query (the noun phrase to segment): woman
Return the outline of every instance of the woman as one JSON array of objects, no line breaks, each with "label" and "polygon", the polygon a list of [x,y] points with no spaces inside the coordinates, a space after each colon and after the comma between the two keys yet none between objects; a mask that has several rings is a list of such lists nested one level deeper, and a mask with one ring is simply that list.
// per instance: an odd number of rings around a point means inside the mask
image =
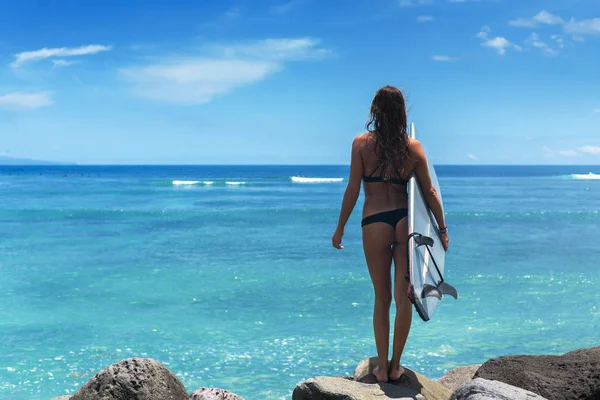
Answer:
[{"label": "woman", "polygon": [[[364,183],[365,197],[361,223],[364,254],[375,293],[373,324],[378,357],[378,365],[373,372],[380,383],[399,379],[405,370],[400,366],[401,357],[409,332],[412,319],[412,306],[407,296],[408,283],[405,277],[407,269],[407,240],[408,234],[407,211],[408,202],[407,189],[407,179],[413,171],[417,176],[424,194],[440,228],[444,249],[448,249],[449,239],[440,200],[431,181],[425,153],[420,143],[408,137],[405,101],[400,89],[390,86],[386,86],[377,91],[371,106],[367,132],[356,137],[352,145],[350,176],[344,195],[337,228],[332,237],[332,245],[340,250],[345,226],[360,194],[361,179]],[[392,298],[391,267],[392,259],[395,266],[394,296],[396,308],[392,357],[388,363],[389,333],[389,315]]]}]

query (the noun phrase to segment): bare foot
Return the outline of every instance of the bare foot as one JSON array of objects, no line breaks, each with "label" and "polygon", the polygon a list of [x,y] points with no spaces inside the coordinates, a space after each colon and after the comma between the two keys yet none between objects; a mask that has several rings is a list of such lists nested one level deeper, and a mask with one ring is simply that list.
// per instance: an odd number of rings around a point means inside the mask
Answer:
[{"label": "bare foot", "polygon": [[393,381],[398,380],[399,380],[401,376],[405,373],[405,369],[403,367],[399,366],[398,369],[394,368],[392,368],[390,372],[389,379]]},{"label": "bare foot", "polygon": [[378,382],[386,382],[388,381],[388,377],[386,372],[383,372],[382,374],[380,367],[378,366],[373,369],[373,373],[375,376]]}]

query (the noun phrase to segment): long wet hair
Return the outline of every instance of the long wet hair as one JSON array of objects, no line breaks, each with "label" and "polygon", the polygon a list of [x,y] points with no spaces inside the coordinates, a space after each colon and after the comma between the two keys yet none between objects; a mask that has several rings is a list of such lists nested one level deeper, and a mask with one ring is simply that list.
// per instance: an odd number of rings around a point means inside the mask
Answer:
[{"label": "long wet hair", "polygon": [[388,85],[378,90],[373,99],[370,110],[369,119],[365,128],[373,134],[375,146],[375,152],[379,160],[382,170],[382,176],[388,179],[392,178],[394,173],[402,177],[405,169],[406,161],[410,160],[409,145],[409,139],[407,131],[407,115],[405,101],[403,94],[398,88]]}]

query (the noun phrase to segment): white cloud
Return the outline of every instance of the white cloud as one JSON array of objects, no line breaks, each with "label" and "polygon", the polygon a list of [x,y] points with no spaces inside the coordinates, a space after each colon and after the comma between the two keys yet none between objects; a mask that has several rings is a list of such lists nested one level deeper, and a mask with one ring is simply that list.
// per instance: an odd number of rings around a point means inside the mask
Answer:
[{"label": "white cloud", "polygon": [[408,7],[421,6],[433,4],[433,0],[398,0],[398,5],[401,7]]},{"label": "white cloud", "polygon": [[557,153],[562,156],[572,157],[580,155],[574,150],[558,150]]},{"label": "white cloud", "polygon": [[417,21],[422,23],[425,22],[429,22],[434,21],[435,18],[433,16],[427,15],[422,15],[424,16],[419,16],[417,17]]},{"label": "white cloud", "polygon": [[75,48],[43,48],[39,50],[22,52],[15,55],[15,61],[11,65],[12,68],[19,68],[24,64],[30,62],[34,62],[50,58],[59,57],[69,57],[95,54],[102,52],[111,50],[112,46],[96,45],[88,45]]},{"label": "white cloud", "polygon": [[484,26],[481,30],[476,36],[479,38],[483,39],[487,39],[489,35],[490,32],[491,34],[491,28],[490,30],[489,26]]},{"label": "white cloud", "polygon": [[562,49],[565,45],[565,40],[563,36],[559,35],[551,35],[551,39],[554,40],[557,46]]},{"label": "white cloud", "polygon": [[576,150],[568,149],[558,150],[554,150],[546,146],[543,146],[542,149],[543,152],[546,157],[551,158],[555,156],[570,157],[575,157],[581,155]]},{"label": "white cloud", "polygon": [[214,45],[208,48],[214,54],[210,55],[171,59],[143,66],[121,69],[121,75],[133,84],[132,90],[136,95],[146,98],[180,104],[199,104],[209,102],[217,95],[226,93],[236,88],[263,80],[284,68],[286,63],[310,59],[319,59],[331,52],[317,47],[318,41],[314,39],[302,38],[300,39],[270,39],[259,41],[239,43],[230,46]]},{"label": "white cloud", "polygon": [[237,23],[239,19],[243,16],[240,6],[234,6],[229,8],[224,12],[213,19],[199,23],[202,28],[209,28],[222,29],[227,26]]},{"label": "white cloud", "polygon": [[65,66],[69,66],[74,64],[78,62],[74,61],[71,61],[60,59],[55,60],[53,59],[52,61],[54,66],[57,67]]},{"label": "white cloud", "polygon": [[555,55],[559,53],[556,50],[551,48],[546,42],[541,41],[539,37],[536,33],[532,33],[526,40],[525,43],[541,50],[543,54],[548,55]]},{"label": "white cloud", "polygon": [[498,37],[490,38],[489,35],[492,32],[488,26],[484,26],[480,32],[475,36],[482,40],[481,46],[488,47],[495,49],[499,55],[505,55],[508,48],[512,48],[518,51],[522,51],[521,47],[512,43],[504,37]]},{"label": "white cloud", "polygon": [[521,50],[519,46],[513,44],[504,37],[496,37],[486,41],[481,45],[492,48],[496,49],[499,55],[506,55],[506,49],[512,47],[519,51]]},{"label": "white cloud", "polygon": [[230,58],[237,58],[242,57],[265,60],[273,60],[278,61],[282,60],[289,61],[295,61],[321,58],[331,53],[328,49],[317,48],[319,41],[311,38],[296,38],[294,39],[268,39],[257,41],[248,41],[233,45],[215,45],[207,47],[223,57]]},{"label": "white cloud", "polygon": [[564,24],[564,20],[560,17],[543,10],[535,16],[533,17],[533,21],[537,23],[552,25]]},{"label": "white cloud", "polygon": [[140,68],[125,69],[121,71],[122,75],[135,83],[134,93],[145,98],[183,104],[196,104],[209,102],[215,95],[227,92],[237,87],[265,79],[269,75],[277,71],[279,67],[277,63],[258,61],[194,59],[167,62],[163,64],[155,64]]},{"label": "white cloud", "polygon": [[517,27],[535,27],[536,25],[531,19],[519,18],[518,19],[512,20],[509,21],[509,25]]},{"label": "white cloud", "polygon": [[445,55],[434,55],[430,58],[435,61],[445,62],[454,61],[458,60],[458,58],[452,57]]},{"label": "white cloud", "polygon": [[30,93],[24,92],[14,92],[3,95],[0,95],[0,107],[15,109],[33,109],[51,105],[53,103],[49,92],[34,92]]},{"label": "white cloud", "polygon": [[566,23],[564,28],[567,33],[576,34],[587,35],[585,34],[594,35],[600,35],[600,18],[592,18],[594,19],[580,20],[579,21],[572,19],[567,23]]},{"label": "white cloud", "polygon": [[582,152],[593,155],[600,155],[600,146],[596,146],[586,145],[587,146],[583,146],[578,149]]},{"label": "white cloud", "polygon": [[271,7],[271,11],[277,14],[283,14],[287,13],[293,9],[294,8],[300,5],[303,1],[304,0],[291,0]]},{"label": "white cloud", "polygon": [[582,37],[577,35],[600,35],[600,17],[588,19],[578,20],[572,18],[567,22],[562,17],[554,15],[549,12],[543,10],[531,18],[519,18],[509,21],[509,25],[517,27],[536,27],[542,25],[562,25],[565,32],[573,35],[572,38],[575,41],[585,41]]},{"label": "white cloud", "polygon": [[477,160],[479,159],[476,155],[472,154],[468,154],[467,158],[468,156],[468,158],[473,160]]},{"label": "white cloud", "polygon": [[560,17],[543,10],[533,17],[529,19],[527,18],[517,18],[519,19],[509,21],[509,25],[517,27],[535,27],[540,24],[553,25],[559,25],[564,23],[564,20]]}]

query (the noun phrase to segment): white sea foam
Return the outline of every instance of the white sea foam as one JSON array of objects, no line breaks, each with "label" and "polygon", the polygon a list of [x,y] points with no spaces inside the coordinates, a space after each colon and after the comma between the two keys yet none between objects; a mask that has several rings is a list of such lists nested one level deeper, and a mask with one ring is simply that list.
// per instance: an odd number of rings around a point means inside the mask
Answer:
[{"label": "white sea foam", "polygon": [[178,185],[176,186],[183,185],[200,185],[198,184],[211,185],[215,183],[212,181],[206,181],[186,180],[173,180],[172,183],[174,185]]},{"label": "white sea foam", "polygon": [[343,178],[320,178],[318,177],[314,178],[306,177],[292,176],[291,178],[292,182],[301,183],[324,183],[339,182],[343,181]]},{"label": "white sea foam", "polygon": [[247,182],[232,181],[228,181],[224,183],[226,183],[226,185],[242,185],[246,183]]},{"label": "white sea foam", "polygon": [[180,180],[173,180],[172,183],[174,185],[195,185],[200,183],[200,181],[196,181]]},{"label": "white sea foam", "polygon": [[600,180],[600,174],[595,174],[590,172],[589,174],[573,174],[569,176],[573,179],[580,180]]}]

